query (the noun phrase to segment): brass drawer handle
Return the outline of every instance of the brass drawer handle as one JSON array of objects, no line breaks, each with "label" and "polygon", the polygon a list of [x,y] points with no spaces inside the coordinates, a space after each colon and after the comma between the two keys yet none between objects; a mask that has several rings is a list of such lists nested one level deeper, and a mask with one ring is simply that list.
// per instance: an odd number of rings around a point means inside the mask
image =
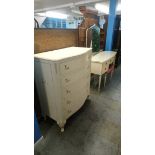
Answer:
[{"label": "brass drawer handle", "polygon": [[68,83],[70,80],[66,78],[65,81],[66,82]]},{"label": "brass drawer handle", "polygon": [[66,90],[67,95],[68,94],[72,92],[70,90]]},{"label": "brass drawer handle", "polygon": [[69,68],[69,66],[65,65],[65,69],[68,70]]}]

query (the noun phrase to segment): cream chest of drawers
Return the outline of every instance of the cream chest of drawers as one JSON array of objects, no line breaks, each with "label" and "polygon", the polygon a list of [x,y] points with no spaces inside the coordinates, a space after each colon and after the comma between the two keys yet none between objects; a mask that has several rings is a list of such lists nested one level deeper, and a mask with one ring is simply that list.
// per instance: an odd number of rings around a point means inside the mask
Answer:
[{"label": "cream chest of drawers", "polygon": [[34,68],[35,74],[35,81],[40,101],[42,112],[44,117],[48,116],[56,121],[63,132],[64,130],[64,126],[68,118],[73,114],[80,109],[80,108],[84,103],[86,99],[89,94],[90,88],[90,83],[91,61],[91,48],[73,47],[66,48],[47,52],[35,54]]}]

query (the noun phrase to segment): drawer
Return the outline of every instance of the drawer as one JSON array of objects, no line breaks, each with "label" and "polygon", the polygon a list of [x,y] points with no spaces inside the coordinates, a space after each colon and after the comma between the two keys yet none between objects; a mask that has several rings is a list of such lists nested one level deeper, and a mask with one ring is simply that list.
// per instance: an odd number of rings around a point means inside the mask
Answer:
[{"label": "drawer", "polygon": [[67,118],[73,114],[81,108],[84,103],[86,99],[88,94],[87,92],[89,88],[85,89],[84,88],[82,92],[81,90],[78,94],[73,94],[72,97],[65,98],[64,103],[64,113],[66,118]]},{"label": "drawer", "polygon": [[108,66],[104,66],[102,69],[102,74],[103,74],[108,71],[109,67]]},{"label": "drawer", "polygon": [[75,95],[79,95],[79,93],[85,89],[86,89],[89,95],[90,83],[90,78],[85,78],[87,77],[80,79],[79,82],[75,82],[69,85],[62,88],[62,92],[63,100],[70,98],[71,98]]},{"label": "drawer", "polygon": [[64,86],[69,85],[75,82],[78,82],[78,84],[80,80],[80,83],[82,79],[85,78],[90,79],[90,64],[89,66],[85,66],[87,67],[80,70],[75,71],[77,72],[68,73],[70,74],[61,76],[61,83],[63,87],[66,87]]},{"label": "drawer", "polygon": [[83,68],[88,65],[90,64],[91,56],[90,54],[87,54],[79,58],[77,58],[73,60],[61,63],[60,66],[60,71],[62,75],[67,74],[73,71]]},{"label": "drawer", "polygon": [[102,68],[102,64],[100,63],[92,62],[91,65],[91,73],[101,75]]},{"label": "drawer", "polygon": [[107,62],[106,60],[103,64],[103,66],[108,67],[110,63],[109,59]]},{"label": "drawer", "polygon": [[110,65],[109,61],[110,60],[106,61],[106,62],[102,64],[102,74],[103,74],[108,71],[109,67],[109,63]]}]

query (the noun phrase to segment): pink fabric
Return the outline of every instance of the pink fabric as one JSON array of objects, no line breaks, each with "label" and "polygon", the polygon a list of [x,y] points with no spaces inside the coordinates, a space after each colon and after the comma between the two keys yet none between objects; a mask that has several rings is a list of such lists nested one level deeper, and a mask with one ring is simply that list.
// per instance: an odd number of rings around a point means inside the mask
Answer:
[{"label": "pink fabric", "polygon": [[114,65],[113,65],[108,69],[107,73],[109,73],[114,70]]}]

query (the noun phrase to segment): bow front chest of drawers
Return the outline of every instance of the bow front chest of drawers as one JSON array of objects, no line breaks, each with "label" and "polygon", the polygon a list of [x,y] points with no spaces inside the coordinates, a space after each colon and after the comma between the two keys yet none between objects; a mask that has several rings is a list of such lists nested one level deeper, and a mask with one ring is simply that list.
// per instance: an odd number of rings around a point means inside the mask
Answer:
[{"label": "bow front chest of drawers", "polygon": [[34,66],[35,76],[35,81],[43,115],[44,117],[48,116],[56,121],[60,128],[63,133],[64,130],[64,126],[68,118],[77,111],[78,111],[85,101],[90,92],[90,85],[91,63],[91,54],[92,48],[72,47],[66,48],[47,52],[35,54]]}]

